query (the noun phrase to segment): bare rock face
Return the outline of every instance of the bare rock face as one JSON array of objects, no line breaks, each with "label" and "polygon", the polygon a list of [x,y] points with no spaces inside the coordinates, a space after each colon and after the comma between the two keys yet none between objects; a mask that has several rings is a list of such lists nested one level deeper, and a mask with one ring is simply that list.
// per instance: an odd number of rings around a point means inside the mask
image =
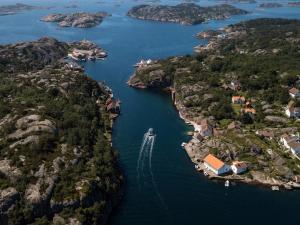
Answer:
[{"label": "bare rock face", "polygon": [[5,212],[9,210],[19,198],[19,194],[16,190],[15,188],[11,187],[5,189],[0,191],[0,213]]},{"label": "bare rock face", "polygon": [[60,42],[53,38],[48,37],[44,37],[36,41],[19,43],[8,46],[10,47],[0,45],[0,61],[6,62],[0,68],[0,72],[13,72],[33,70],[41,69],[46,65],[52,64],[56,62],[63,57],[67,55],[68,44]]},{"label": "bare rock face", "polygon": [[53,22],[58,23],[59,26],[64,27],[88,28],[93,27],[98,25],[102,22],[104,18],[108,16],[108,14],[104,12],[92,13],[78,12],[80,13],[64,14],[51,14],[44,17],[41,20],[45,22]]},{"label": "bare rock face", "polygon": [[10,180],[14,181],[16,179],[21,176],[22,173],[21,172],[18,168],[10,165],[10,160],[5,159],[0,161],[0,172],[10,179]]}]

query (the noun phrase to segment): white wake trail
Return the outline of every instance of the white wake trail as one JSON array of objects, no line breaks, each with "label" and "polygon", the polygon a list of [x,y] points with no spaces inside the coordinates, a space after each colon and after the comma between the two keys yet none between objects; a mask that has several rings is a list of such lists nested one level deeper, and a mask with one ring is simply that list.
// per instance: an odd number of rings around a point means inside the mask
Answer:
[{"label": "white wake trail", "polygon": [[148,140],[148,133],[145,133],[144,136],[142,144],[140,148],[138,159],[137,164],[137,176],[138,182],[139,184],[140,174],[140,165],[142,158],[145,146]]},{"label": "white wake trail", "polygon": [[149,153],[149,166],[152,184],[153,184],[154,190],[163,207],[167,210],[169,210],[168,207],[165,202],[158,189],[157,184],[154,178],[154,175],[152,169],[152,161],[153,151],[155,140],[155,136],[149,138],[151,138],[151,143]]}]

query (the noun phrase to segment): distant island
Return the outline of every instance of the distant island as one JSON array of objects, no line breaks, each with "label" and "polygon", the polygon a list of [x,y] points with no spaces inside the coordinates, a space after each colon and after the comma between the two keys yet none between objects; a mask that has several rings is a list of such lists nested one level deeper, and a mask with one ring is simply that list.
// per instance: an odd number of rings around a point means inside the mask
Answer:
[{"label": "distant island", "polygon": [[108,16],[109,15],[105,12],[89,13],[83,12],[77,12],[79,13],[63,14],[51,14],[44,17],[41,20],[45,22],[52,22],[56,23],[61,27],[70,27],[85,28],[89,28],[94,27],[98,25],[102,22],[104,18]]},{"label": "distant island", "polygon": [[25,4],[18,3],[13,5],[8,5],[0,6],[0,16],[11,15],[24,11],[32,10],[35,9],[39,9],[43,7],[41,7],[33,6]]},{"label": "distant island", "polygon": [[247,3],[248,4],[257,3],[257,1],[255,0],[217,0],[221,2],[232,3]]},{"label": "distant island", "polygon": [[0,161],[0,224],[105,224],[112,209],[119,200],[122,177],[117,165],[116,153],[111,146],[112,121],[120,111],[119,102],[112,97],[111,90],[106,86],[93,80],[84,74],[83,69],[65,58],[73,48],[90,48],[90,42],[65,43],[49,37],[45,37],[35,41],[0,46],[0,144],[1,148]]},{"label": "distant island", "polygon": [[274,2],[266,2],[268,3],[263,3],[258,6],[261,8],[278,8],[284,6],[282,4]]},{"label": "distant island", "polygon": [[206,7],[202,7],[196,4],[192,3],[183,3],[175,6],[161,5],[139,5],[134,7],[129,11],[127,15],[134,18],[145,20],[149,20],[165,22],[179,23],[185,25],[193,25],[205,22],[206,21],[214,19],[224,19],[228,18],[233,15],[237,15],[249,13],[247,11],[240,9],[230,5],[225,4]]},{"label": "distant island", "polygon": [[291,7],[300,7],[300,2],[288,2],[288,4],[287,5]]},{"label": "distant island", "polygon": [[130,86],[137,88],[151,88],[169,91],[181,118],[194,127],[195,131],[191,142],[182,144],[195,165],[196,169],[202,172],[211,179],[235,180],[248,183],[270,185],[274,191],[281,187],[288,189],[300,188],[300,168],[298,167],[300,155],[300,112],[299,54],[300,48],[300,20],[276,19],[255,19],[226,27],[216,32],[201,32],[198,36],[202,38],[210,38],[208,45],[201,45],[196,48],[197,54],[139,63],[135,72],[128,82]]}]

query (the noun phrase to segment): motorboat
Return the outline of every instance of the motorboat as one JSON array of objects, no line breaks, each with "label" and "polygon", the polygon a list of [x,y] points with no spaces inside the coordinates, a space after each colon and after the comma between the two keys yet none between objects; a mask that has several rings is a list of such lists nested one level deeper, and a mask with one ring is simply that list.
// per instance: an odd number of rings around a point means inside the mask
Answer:
[{"label": "motorboat", "polygon": [[148,132],[149,136],[154,136],[153,128],[149,128]]},{"label": "motorboat", "polygon": [[279,191],[279,187],[277,186],[272,186],[271,189],[273,191]]},{"label": "motorboat", "polygon": [[226,180],[225,183],[225,187],[229,187],[230,185],[230,184],[229,180]]}]

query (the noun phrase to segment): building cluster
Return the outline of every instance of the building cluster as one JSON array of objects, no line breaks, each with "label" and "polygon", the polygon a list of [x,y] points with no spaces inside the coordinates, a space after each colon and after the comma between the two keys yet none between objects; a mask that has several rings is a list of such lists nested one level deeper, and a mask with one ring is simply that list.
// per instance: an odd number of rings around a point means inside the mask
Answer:
[{"label": "building cluster", "polygon": [[139,68],[140,68],[151,65],[153,62],[154,64],[154,61],[150,59],[146,60],[143,60],[142,58],[142,60],[134,65],[134,67]]},{"label": "building cluster", "polygon": [[109,98],[108,100],[107,98],[106,104],[106,108],[107,112],[114,114],[119,114],[120,112],[120,100],[117,100],[113,98]]},{"label": "building cluster", "polygon": [[208,154],[204,159],[204,165],[205,169],[210,171],[217,175],[221,175],[226,174],[232,172],[235,174],[241,174],[247,171],[247,164],[244,162],[236,161],[232,162],[232,165],[229,165],[225,163],[213,155],[212,154]]},{"label": "building cluster", "polygon": [[102,59],[106,57],[107,57],[107,53],[104,51],[98,48],[94,48],[94,49],[87,50],[77,49],[73,49],[73,51],[67,55],[69,56],[69,57],[77,61],[82,61],[91,60]]},{"label": "building cluster", "polygon": [[232,96],[232,104],[238,104],[242,106],[241,111],[241,113],[246,113],[253,117],[256,113],[256,111],[253,107],[251,101],[246,101],[246,98],[243,96]]}]

